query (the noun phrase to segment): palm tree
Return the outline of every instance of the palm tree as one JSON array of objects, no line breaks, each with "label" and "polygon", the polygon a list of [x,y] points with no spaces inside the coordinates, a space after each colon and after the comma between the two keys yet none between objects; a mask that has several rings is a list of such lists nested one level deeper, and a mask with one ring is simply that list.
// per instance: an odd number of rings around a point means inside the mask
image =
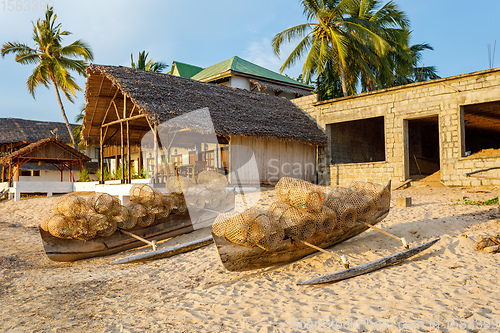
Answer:
[{"label": "palm tree", "polygon": [[32,48],[25,44],[16,42],[7,42],[2,46],[1,53],[2,57],[10,53],[16,54],[15,61],[23,65],[32,64],[36,64],[36,68],[32,72],[27,81],[27,86],[30,93],[35,99],[35,89],[41,84],[48,88],[50,83],[53,85],[61,111],[74,147],[79,149],[70,127],[60,95],[59,90],[61,90],[69,101],[74,102],[72,97],[76,97],[75,91],[81,90],[69,72],[74,70],[81,75],[86,76],[85,70],[87,63],[83,60],[77,59],[82,57],[86,60],[93,60],[93,55],[88,45],[80,40],[78,40],[67,46],[61,46],[62,37],[72,34],[68,31],[61,31],[61,24],[56,25],[55,21],[58,16],[54,14],[53,7],[47,7],[44,20],[38,19],[36,23],[33,23],[33,40],[36,46]]},{"label": "palm tree", "polygon": [[[81,137],[82,125],[78,125],[74,127],[73,132],[74,137],[80,149],[82,149],[85,147],[83,143],[82,141],[81,143]],[[80,111],[75,117],[74,122],[79,123],[83,121],[85,114],[85,104],[83,104],[80,110]]]},{"label": "palm tree", "polygon": [[159,73],[166,69],[168,65],[162,62],[155,62],[152,60],[147,60],[149,53],[146,53],[146,51],[141,51],[143,52],[139,52],[139,56],[136,64],[133,59],[133,54],[131,54],[131,64],[132,68],[142,69],[143,70],[153,72],[159,72]]},{"label": "palm tree", "polygon": [[378,0],[302,0],[302,4],[306,18],[311,22],[295,26],[278,33],[273,39],[272,44],[275,52],[279,57],[281,45],[285,42],[290,43],[293,39],[302,38],[282,65],[281,72],[294,64],[307,53],[302,72],[307,84],[311,81],[313,75],[321,76],[329,68],[335,68],[340,78],[343,95],[348,96],[348,81],[355,82],[356,76],[349,66],[356,66],[358,71],[363,68],[367,80],[374,80],[373,68],[379,67],[377,63],[387,52],[390,48],[388,38],[393,31],[389,29],[405,30],[408,25],[408,20],[403,12],[391,1],[381,7]]}]

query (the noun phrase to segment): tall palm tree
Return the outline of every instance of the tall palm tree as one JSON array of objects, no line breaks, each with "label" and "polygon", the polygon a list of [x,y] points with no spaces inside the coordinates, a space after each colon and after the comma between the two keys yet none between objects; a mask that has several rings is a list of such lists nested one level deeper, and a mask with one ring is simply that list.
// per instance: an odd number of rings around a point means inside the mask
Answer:
[{"label": "tall palm tree", "polygon": [[132,68],[142,69],[142,70],[154,72],[161,72],[166,69],[168,65],[162,62],[156,62],[152,60],[147,60],[149,53],[146,53],[146,51],[141,51],[143,52],[139,52],[139,55],[137,63],[135,63],[133,58],[133,54],[131,54],[131,64]]},{"label": "tall palm tree", "polygon": [[[63,36],[71,35],[71,32],[61,30],[61,24],[56,24],[55,21],[58,16],[54,14],[53,7],[47,7],[44,20],[38,19],[36,23],[33,23],[33,41],[36,43],[34,48],[22,43],[16,42],[5,42],[0,51],[3,58],[7,54],[12,53],[16,54],[15,61],[23,65],[32,64],[37,64],[27,81],[27,88],[35,99],[35,89],[41,84],[48,88],[50,83],[53,85],[61,111],[74,147],[79,149],[70,127],[60,95],[59,90],[61,90],[69,101],[73,103],[73,97],[76,97],[75,91],[80,91],[81,89],[76,83],[69,71],[75,71],[81,75],[86,76],[85,69],[87,65],[86,60],[93,60],[93,55],[89,46],[80,40],[78,40],[67,46],[62,46],[61,43]],[[78,59],[83,57],[84,60]]]},{"label": "tall palm tree", "polygon": [[287,29],[277,34],[273,39],[272,44],[275,52],[279,57],[281,45],[285,42],[290,43],[293,39],[302,38],[282,65],[281,71],[293,65],[307,53],[302,72],[308,84],[311,80],[313,75],[321,76],[327,68],[332,68],[332,62],[340,77],[343,95],[348,96],[348,76],[353,80],[349,65],[361,66],[372,80],[375,74],[369,69],[377,67],[376,62],[384,56],[390,48],[388,40],[390,33],[389,29],[406,29],[408,25],[408,20],[405,14],[391,1],[381,7],[379,0],[301,0],[305,15],[309,23],[301,24]]},{"label": "tall palm tree", "polygon": [[[78,144],[79,148],[82,149],[85,147],[83,143],[82,141],[81,143],[81,137],[82,125],[80,124],[76,126],[75,126],[73,130],[73,134],[75,139]],[[77,123],[81,123],[83,121],[85,114],[85,104],[83,104],[80,110],[80,111],[75,117],[74,121]]]}]

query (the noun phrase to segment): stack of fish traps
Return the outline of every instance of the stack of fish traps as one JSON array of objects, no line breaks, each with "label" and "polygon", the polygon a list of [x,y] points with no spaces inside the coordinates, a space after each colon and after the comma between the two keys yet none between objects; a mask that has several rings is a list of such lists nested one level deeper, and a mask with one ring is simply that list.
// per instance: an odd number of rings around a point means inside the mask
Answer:
[{"label": "stack of fish traps", "polygon": [[68,239],[76,239],[86,241],[93,239],[97,236],[106,237],[111,236],[118,228],[129,229],[133,228],[136,223],[128,208],[121,205],[118,199],[111,195],[104,193],[95,193],[87,199],[71,194],[63,196],[54,203],[52,209],[53,214],[46,216],[42,221],[41,228],[56,237]]},{"label": "stack of fish traps", "polygon": [[172,213],[173,209],[180,208],[178,212],[185,213],[182,209],[185,205],[184,199],[174,194],[164,196],[162,193],[146,184],[136,184],[130,188],[130,202],[123,207],[117,197],[104,193],[94,193],[87,199],[71,194],[63,196],[56,201],[51,209],[53,213],[42,220],[41,228],[58,238],[75,239],[87,241],[99,236],[104,237],[111,236],[118,228],[128,230],[138,227],[146,227],[158,220],[166,219]]},{"label": "stack of fish traps", "polygon": [[225,176],[214,171],[204,171],[199,173],[196,182],[191,178],[179,176],[167,178],[166,188],[169,193],[175,197],[175,201],[178,205],[177,209],[180,211],[186,211],[188,208],[190,212],[196,213],[204,209],[217,210],[222,207],[234,206],[234,192],[226,189],[228,183]]},{"label": "stack of fish traps", "polygon": [[228,213],[219,215],[213,225],[213,233],[236,244],[252,247],[256,246],[269,251],[276,249],[284,238],[296,238],[305,241],[316,235],[325,236],[334,232],[346,231],[355,226],[360,221],[371,223],[380,216],[379,212],[386,211],[390,204],[390,193],[389,189],[377,184],[365,182],[354,182],[347,188],[337,186],[321,187],[303,180],[283,176],[276,185],[275,190],[278,201],[272,203],[266,214],[252,208],[240,213]]}]

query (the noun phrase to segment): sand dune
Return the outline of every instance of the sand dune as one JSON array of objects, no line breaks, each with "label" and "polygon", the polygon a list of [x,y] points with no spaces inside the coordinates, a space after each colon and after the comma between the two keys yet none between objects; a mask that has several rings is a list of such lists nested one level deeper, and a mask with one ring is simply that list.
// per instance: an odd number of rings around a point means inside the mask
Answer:
[{"label": "sand dune", "polygon": [[[489,254],[475,250],[475,245],[481,236],[500,234],[500,216],[497,207],[462,205],[464,196],[472,200],[485,200],[500,195],[497,188],[435,188],[426,186],[393,191],[393,204],[389,215],[379,226],[385,230],[405,238],[414,245],[441,236],[441,241],[425,252],[400,264],[334,284],[314,286],[296,286],[297,282],[341,270],[341,265],[333,258],[325,254],[314,254],[294,263],[266,269],[232,274],[223,268],[213,245],[171,258],[142,264],[112,266],[108,264],[112,260],[151,250],[146,247],[111,256],[70,263],[52,262],[45,256],[37,228],[42,216],[48,213],[55,198],[37,198],[0,202],[0,323],[0,331],[17,332],[72,332],[76,331],[109,332],[286,332],[308,328],[312,331],[372,332],[487,332],[500,331],[500,296],[498,284],[500,254]],[[330,249],[346,254],[354,266],[400,251],[402,246],[396,241],[373,231],[369,231]],[[203,229],[160,243],[161,248],[207,236],[211,230]],[[407,208],[394,207],[394,197],[411,195],[414,206]],[[258,206],[263,210],[273,199],[273,191],[262,192]],[[484,328],[488,322],[498,329]]]}]

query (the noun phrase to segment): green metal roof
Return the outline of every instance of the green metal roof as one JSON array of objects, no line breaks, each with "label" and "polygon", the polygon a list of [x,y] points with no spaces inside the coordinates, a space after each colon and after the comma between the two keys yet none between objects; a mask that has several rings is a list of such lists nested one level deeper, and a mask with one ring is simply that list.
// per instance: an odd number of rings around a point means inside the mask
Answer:
[{"label": "green metal roof", "polygon": [[206,68],[192,76],[191,78],[197,80],[202,81],[207,78],[232,70],[233,71],[256,76],[286,83],[303,86],[308,88],[312,87],[267,69],[235,56],[232,58]]},{"label": "green metal roof", "polygon": [[190,78],[203,70],[203,68],[201,67],[196,66],[179,62],[175,61],[174,61],[172,66],[172,70],[171,73],[173,73],[174,67],[178,69],[177,70],[179,74],[179,76],[186,78]]}]

